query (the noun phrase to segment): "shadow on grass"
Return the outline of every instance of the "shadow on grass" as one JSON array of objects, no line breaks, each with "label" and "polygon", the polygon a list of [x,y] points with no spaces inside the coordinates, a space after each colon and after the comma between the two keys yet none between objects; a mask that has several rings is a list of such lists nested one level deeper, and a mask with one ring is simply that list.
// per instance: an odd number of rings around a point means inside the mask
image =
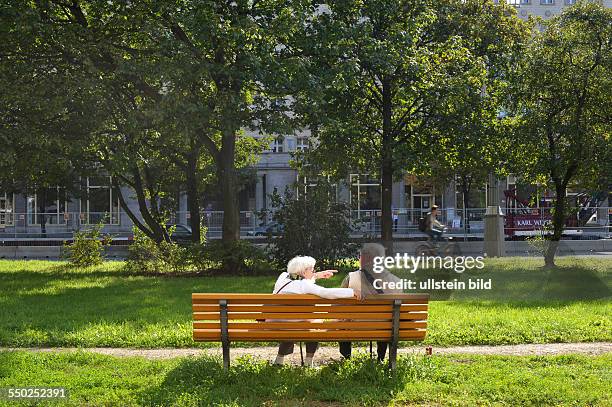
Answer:
[{"label": "shadow on grass", "polygon": [[43,272],[23,271],[18,273],[0,274],[0,304],[5,312],[0,315],[0,326],[5,328],[27,325],[60,329],[78,330],[80,326],[101,321],[114,323],[139,321],[149,323],[191,323],[191,296],[193,292],[271,292],[276,279],[264,276],[243,277],[169,278],[125,275],[114,272],[97,271],[80,273],[60,272]]},{"label": "shadow on grass", "polygon": [[174,369],[166,374],[165,379],[158,387],[149,389],[141,395],[141,404],[148,405],[154,404],[171,405],[181,404],[187,401],[200,405],[226,404],[249,405],[261,405],[262,403],[283,400],[282,405],[301,405],[305,402],[315,400],[332,404],[338,402],[357,405],[387,403],[405,384],[406,380],[416,380],[428,377],[433,370],[432,362],[423,357],[400,358],[396,375],[390,374],[384,366],[364,355],[348,361],[336,362],[314,369],[306,369],[288,366],[279,367],[249,358],[242,358],[235,361],[228,372],[223,370],[219,360],[206,357],[195,359],[185,359]]},{"label": "shadow on grass", "polygon": [[[190,313],[192,292],[236,292],[271,291],[274,281],[266,278],[233,278],[171,279],[139,277],[127,277],[105,274],[47,275],[38,273],[24,272],[5,279],[2,289],[8,299],[12,299],[16,308],[35,304],[39,310],[48,311],[61,308],[62,312],[68,313],[67,318],[71,312],[81,314],[87,310],[79,307],[83,305],[94,310],[114,308],[113,317],[124,317],[135,318],[151,316],[147,304],[163,307],[170,311],[175,310],[175,314]],[[176,308],[179,303],[182,307]]]},{"label": "shadow on grass", "polygon": [[[574,302],[609,299],[612,295],[611,285],[612,279],[612,273],[603,273],[594,271],[586,267],[574,267],[559,267],[555,269],[518,270],[518,269],[499,271],[471,271],[462,273],[440,270],[424,270],[411,277],[403,276],[416,282],[418,288],[414,292],[428,292],[432,301],[440,300],[465,301],[471,302],[478,301],[519,304],[523,306],[532,306],[537,307],[546,306],[557,307],[560,303],[567,304]],[[465,289],[421,289],[427,286],[428,280],[432,284],[436,282],[452,282],[465,284]],[[490,282],[490,288],[475,285],[475,283]]]},{"label": "shadow on grass", "polygon": [[562,300],[575,301],[601,299],[609,298],[612,294],[610,287],[609,272],[607,281],[604,281],[599,274],[587,269],[580,269],[576,271],[572,269],[564,268],[560,268],[546,271],[547,277],[542,292],[542,298],[549,300]]},{"label": "shadow on grass", "polygon": [[16,346],[36,346],[41,345],[64,346],[78,340],[85,346],[123,346],[128,343],[138,343],[142,346],[159,346],[162,339],[154,339],[161,336],[174,338],[167,346],[193,346],[191,339],[191,293],[196,292],[252,292],[255,288],[270,292],[274,281],[268,278],[222,278],[176,279],[118,276],[112,273],[55,274],[25,271],[20,273],[0,274],[0,344]]}]

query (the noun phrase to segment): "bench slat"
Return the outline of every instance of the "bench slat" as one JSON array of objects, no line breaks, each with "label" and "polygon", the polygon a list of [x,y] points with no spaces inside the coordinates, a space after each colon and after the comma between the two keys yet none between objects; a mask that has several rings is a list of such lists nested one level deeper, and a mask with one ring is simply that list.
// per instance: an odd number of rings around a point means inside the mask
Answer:
[{"label": "bench slat", "polygon": [[[287,320],[296,319],[300,320],[321,319],[340,319],[383,320],[392,318],[391,312],[381,313],[360,313],[338,312],[301,313],[299,312],[273,313],[266,313],[256,312],[248,313],[232,312],[227,314],[230,320],[267,319],[280,319]],[[194,312],[194,320],[214,320],[219,319],[219,313]]]},{"label": "bench slat", "polygon": [[[355,340],[391,340],[391,331],[376,330],[370,331],[349,331],[345,330],[327,331],[288,331],[284,330],[272,331],[263,331],[233,330],[229,329],[229,337],[230,341],[247,340],[259,341],[302,340],[335,341],[348,339]],[[216,341],[220,340],[220,332],[217,330],[212,330],[194,329],[193,335],[194,341]],[[399,330],[399,340],[419,340],[425,337],[426,330]]]},{"label": "bench slat", "polygon": [[[295,319],[309,320],[314,319],[339,319],[366,320],[392,320],[392,312],[380,313],[361,313],[339,312],[303,313],[296,312],[276,313],[259,313],[255,312],[251,313],[230,312],[227,319],[234,320],[276,319],[288,320]],[[427,312],[404,312],[400,314],[400,320],[427,320]],[[220,314],[213,312],[193,312],[193,320],[220,320]]]},{"label": "bench slat", "polygon": [[[228,312],[322,312],[337,311],[346,312],[392,312],[392,306],[390,305],[300,305],[254,305],[228,304]],[[219,312],[220,309],[218,305],[208,305],[194,304],[192,308],[194,312]],[[428,305],[402,305],[401,311],[428,311]]]},{"label": "bench slat", "polygon": [[216,304],[221,299],[227,300],[229,304],[266,304],[276,305],[280,303],[287,304],[338,304],[357,305],[361,304],[366,305],[383,305],[390,304],[396,298],[402,299],[402,304],[426,304],[429,300],[429,294],[383,294],[369,297],[362,302],[353,298],[345,299],[324,299],[313,295],[279,294],[249,294],[227,293],[192,293],[192,304]]},{"label": "bench slat", "polygon": [[[303,330],[310,329],[361,329],[370,330],[379,329],[390,330],[392,326],[391,322],[374,322],[370,321],[366,322],[343,321],[339,322],[324,322],[320,323],[306,322],[246,322],[242,323],[238,322],[228,323],[229,329],[267,330],[273,329],[299,329]],[[220,323],[216,322],[193,322],[193,329],[220,329]],[[427,322],[412,322],[402,321],[400,324],[400,329],[404,329],[427,328]]]},{"label": "bench slat", "polygon": [[[317,298],[319,299],[284,299],[287,295],[278,295],[273,298],[268,299],[264,301],[260,299],[236,299],[228,300],[228,304],[262,304],[277,305],[281,304],[292,305],[315,305],[319,304],[342,305],[357,305],[361,304],[366,305],[388,305],[393,302],[389,300],[385,300],[365,299],[361,301],[354,299],[340,299],[332,300]],[[209,305],[218,304],[218,299],[212,299],[198,300],[196,299],[191,302],[195,304]],[[417,300],[403,300],[402,304],[427,304],[429,301]]]}]

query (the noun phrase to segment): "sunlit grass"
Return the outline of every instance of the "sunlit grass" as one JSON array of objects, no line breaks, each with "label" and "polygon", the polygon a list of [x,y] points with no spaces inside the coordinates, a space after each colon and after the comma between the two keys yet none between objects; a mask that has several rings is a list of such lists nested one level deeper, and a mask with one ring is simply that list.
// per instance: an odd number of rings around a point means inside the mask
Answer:
[{"label": "sunlit grass", "polygon": [[513,357],[455,355],[426,357],[400,357],[395,375],[389,374],[385,367],[363,356],[313,369],[286,366],[281,368],[247,358],[234,361],[229,372],[224,372],[218,359],[208,357],[171,359],[153,361],[140,358],[117,358],[82,352],[54,354],[37,354],[30,352],[2,352],[0,356],[0,387],[29,386],[66,387],[70,398],[61,405],[73,406],[90,405],[170,405],[174,406],[225,405],[257,406],[264,405],[292,406],[311,405],[509,405],[555,405],[585,405],[606,406],[612,403],[609,387],[612,361],[612,355],[595,356]]},{"label": "sunlit grass", "polygon": [[[176,347],[219,346],[213,343],[195,344],[191,338],[191,292],[271,292],[276,276],[178,277],[150,277],[125,273],[122,262],[107,262],[100,266],[86,269],[75,269],[62,262],[38,261],[0,261],[0,346],[37,346]],[[550,293],[543,295],[530,277],[542,272],[537,259],[508,258],[487,260],[487,269],[480,272],[504,276],[512,272],[523,273],[526,283],[514,279],[510,286],[519,299],[489,296],[460,298],[456,301],[431,301],[427,343],[437,345],[498,344],[612,341],[612,303],[609,296],[601,296],[608,288],[612,267],[612,259],[600,258],[558,259],[563,274],[599,282],[597,295],[590,299],[560,299]],[[323,284],[336,287],[345,275],[339,275]],[[574,285],[563,289],[574,290]]]}]

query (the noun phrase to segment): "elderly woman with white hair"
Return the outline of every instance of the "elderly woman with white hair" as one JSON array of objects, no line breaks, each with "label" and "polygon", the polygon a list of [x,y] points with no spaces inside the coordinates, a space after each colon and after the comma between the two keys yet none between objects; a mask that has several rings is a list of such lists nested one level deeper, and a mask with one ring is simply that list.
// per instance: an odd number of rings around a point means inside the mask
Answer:
[{"label": "elderly woman with white hair", "polygon": [[[316,260],[308,256],[297,256],[290,260],[287,266],[287,272],[283,272],[276,281],[273,294],[313,294],[323,298],[331,299],[342,298],[350,298],[356,295],[352,288],[326,288],[316,284],[316,279],[332,277],[336,270],[328,270],[317,272],[314,271]],[[275,364],[283,364],[285,356],[293,353],[294,347],[294,342],[282,342],[279,346]],[[318,342],[306,342],[306,355],[304,362],[306,366],[312,366],[313,357],[318,347]]]}]

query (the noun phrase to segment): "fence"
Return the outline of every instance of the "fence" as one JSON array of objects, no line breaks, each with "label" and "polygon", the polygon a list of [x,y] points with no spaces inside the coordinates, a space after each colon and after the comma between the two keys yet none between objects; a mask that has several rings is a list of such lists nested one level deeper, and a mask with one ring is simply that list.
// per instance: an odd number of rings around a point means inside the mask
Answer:
[{"label": "fence", "polygon": [[[611,232],[612,208],[605,207],[589,208],[569,208],[569,216],[565,226],[564,235],[568,236],[590,238],[602,238],[609,237]],[[549,225],[552,220],[552,208],[502,208],[502,212],[505,218],[505,232],[507,236],[519,237],[532,235],[539,233]],[[458,235],[481,237],[484,232],[484,221],[486,208],[471,208],[465,209],[446,208],[438,210],[438,220],[446,226],[448,233]],[[393,235],[408,235],[421,233],[418,230],[419,219],[426,216],[429,210],[421,209],[400,209],[393,209]],[[358,231],[371,234],[379,234],[381,230],[381,210],[362,210],[352,211],[351,217],[359,222]]]},{"label": "fence", "polygon": [[[83,213],[79,212],[51,213],[15,213],[8,211],[0,211],[0,241],[15,240],[71,240],[75,231],[84,230],[99,222],[105,223],[104,232],[112,234],[115,240],[128,240],[132,235],[132,222],[123,211],[110,216],[106,213]],[[597,208],[572,208],[563,234],[576,238],[603,238],[610,237],[612,232],[612,207],[599,207]],[[441,208],[437,219],[446,226],[449,234],[478,238],[483,236],[485,208],[470,208],[466,210],[451,208]],[[506,236],[519,237],[537,233],[552,219],[552,208],[540,208],[538,209],[502,209],[506,222]],[[393,208],[393,232],[396,237],[420,236],[418,229],[419,218],[426,216],[428,210],[404,208]],[[354,222],[354,236],[379,235],[381,231],[381,210],[351,210],[351,218]],[[258,212],[242,211],[240,215],[240,230],[243,237],[265,236],[270,228],[275,229],[270,214],[263,219]],[[202,211],[202,224],[206,226],[208,238],[218,238],[222,235],[223,211]],[[177,212],[171,215],[170,223],[174,224],[189,225],[189,212]]]},{"label": "fence", "polygon": [[116,240],[127,240],[132,234],[132,223],[124,212],[116,212],[112,214],[105,212],[78,212],[22,213],[3,210],[0,214],[0,241],[20,240],[27,241],[54,240],[69,240],[73,238],[76,231],[84,231],[99,223],[104,223],[104,232],[112,234]]}]

